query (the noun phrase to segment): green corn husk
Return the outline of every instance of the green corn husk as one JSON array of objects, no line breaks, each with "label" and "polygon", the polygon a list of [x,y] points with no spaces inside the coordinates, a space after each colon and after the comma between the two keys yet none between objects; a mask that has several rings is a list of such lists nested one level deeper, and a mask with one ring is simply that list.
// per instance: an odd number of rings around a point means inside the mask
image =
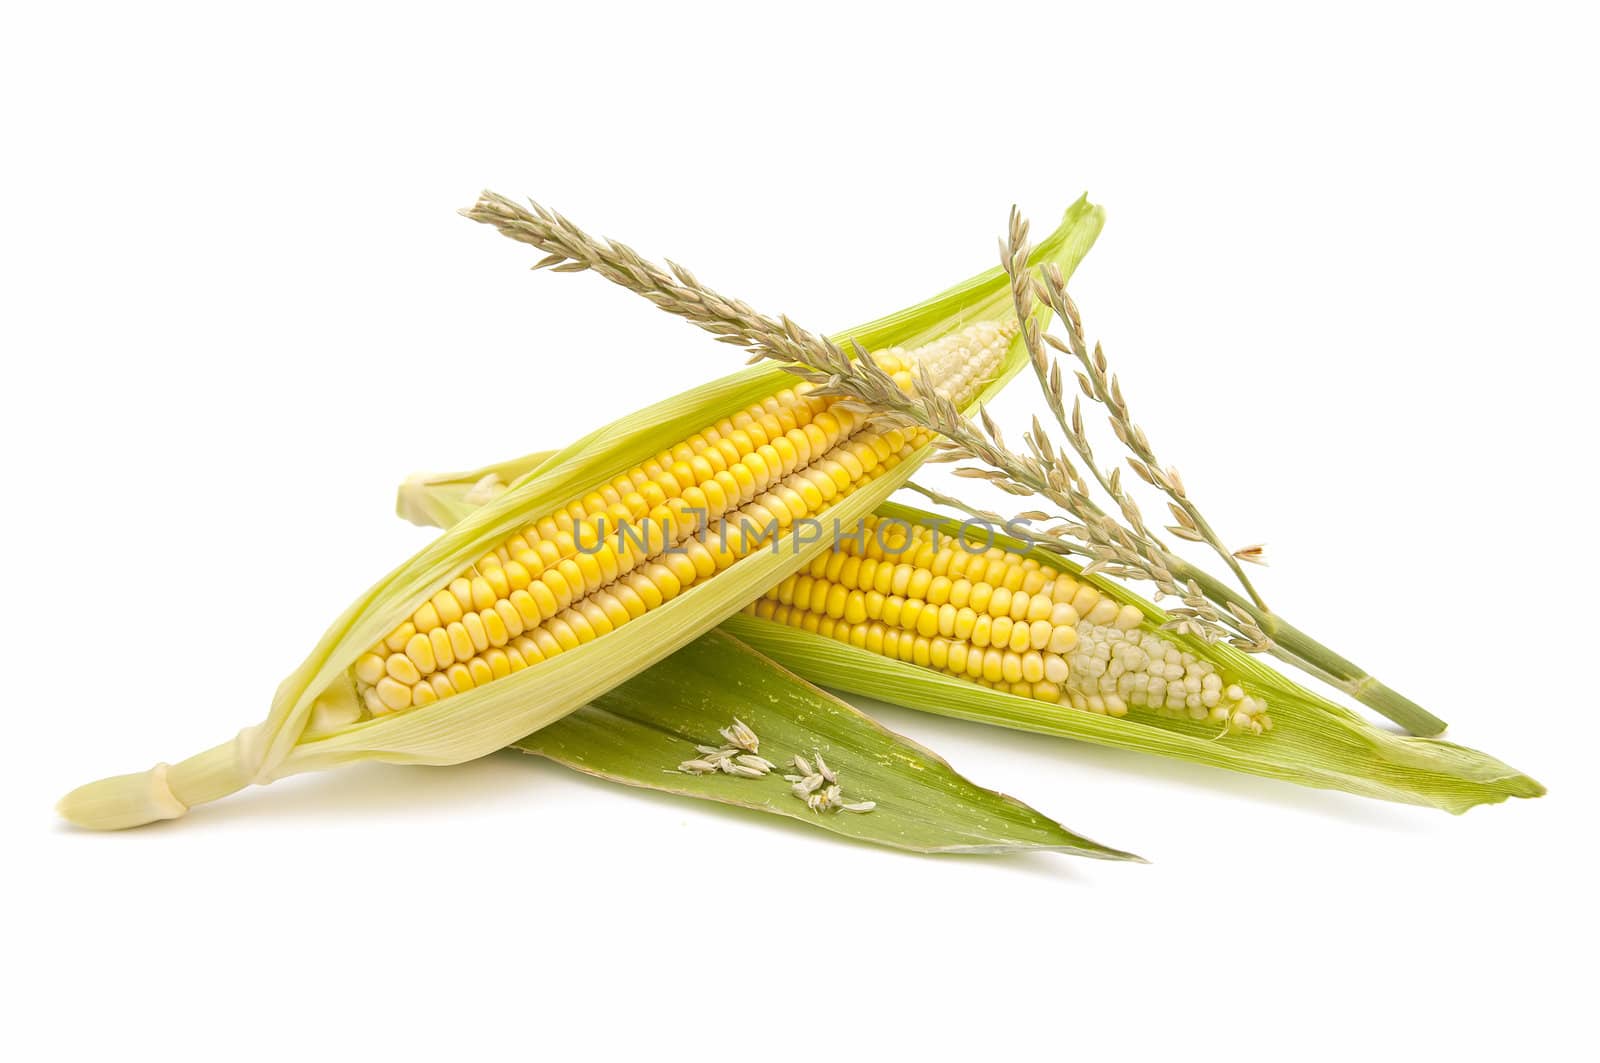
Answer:
[{"label": "green corn husk", "polygon": [[[885,728],[846,703],[801,680],[728,633],[714,630],[570,715],[514,743],[513,747],[606,780],[791,818],[857,840],[923,853],[994,853],[1047,849],[1103,859],[1139,859],[1075,834],[1015,799],[970,783],[933,752]],[[760,736],[759,754],[779,767],[762,778],[743,778],[723,773],[699,775],[666,769],[696,755],[696,744],[723,745],[718,731],[736,717]],[[814,811],[793,795],[783,777],[796,753],[812,761],[819,752],[838,779],[847,801],[874,801],[871,812]]]},{"label": "green corn husk", "polygon": [[[196,804],[215,800],[250,785],[364,760],[439,765],[458,763],[491,753],[569,713],[703,634],[826,547],[825,540],[793,550],[758,551],[614,632],[536,666],[434,704],[313,734],[307,731],[317,699],[345,676],[354,661],[456,575],[522,526],[695,432],[789,384],[793,379],[778,365],[757,365],[624,417],[557,453],[461,521],[361,595],[328,630],[302,665],[279,686],[266,719],[220,745],[178,763],[89,783],[67,795],[57,806],[63,816],[82,827],[118,829],[180,816]],[[845,333],[871,349],[924,342],[968,323],[1009,316],[1006,279],[996,268],[920,304]],[[1102,211],[1081,199],[1037,251],[1033,263],[1055,262],[1068,274],[1091,246],[1102,224]],[[925,446],[900,465],[831,506],[825,515],[848,524],[863,516],[905,482],[931,449]],[[1014,343],[999,374],[974,400],[985,402],[1027,362],[1020,340]]]},{"label": "green corn husk", "polygon": [[[1290,680],[1258,659],[1224,643],[1213,644],[1163,631],[1164,637],[1214,664],[1230,680],[1267,699],[1276,727],[1265,735],[1221,734],[1216,726],[1137,712],[1123,717],[1101,715],[998,691],[769,620],[742,614],[725,621],[721,628],[813,683],[925,712],[1171,757],[1312,786],[1461,813],[1476,805],[1543,795],[1543,785],[1486,754],[1447,741],[1394,734]],[[1108,579],[1082,575],[1080,567],[1059,556],[997,533],[992,542],[1088,582],[1119,603],[1138,606],[1151,628],[1158,628],[1170,618],[1157,607]],[[410,481],[400,489],[401,514],[431,511],[448,520],[471,511],[472,503],[450,488],[436,494],[424,481]],[[904,505],[885,503],[875,513],[955,535],[959,522]],[[542,456],[537,454],[496,468],[536,467]],[[466,473],[456,482],[473,482],[474,473]]]}]

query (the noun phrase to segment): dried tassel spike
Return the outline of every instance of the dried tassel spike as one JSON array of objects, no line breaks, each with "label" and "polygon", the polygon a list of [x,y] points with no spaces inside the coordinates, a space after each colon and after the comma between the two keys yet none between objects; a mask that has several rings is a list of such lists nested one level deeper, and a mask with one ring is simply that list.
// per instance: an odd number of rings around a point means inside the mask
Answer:
[{"label": "dried tassel spike", "polygon": [[1259,565],[1266,566],[1268,563],[1264,556],[1265,548],[1263,544],[1255,544],[1238,549],[1232,555],[1239,560]]},{"label": "dried tassel spike", "polygon": [[744,754],[733,757],[736,763],[745,767],[756,770],[763,774],[769,773],[775,769],[776,765],[762,757],[752,754]]},{"label": "dried tassel spike", "polygon": [[842,803],[838,805],[839,810],[855,813],[868,813],[874,810],[876,806],[876,802],[872,801],[864,801],[852,803]]},{"label": "dried tassel spike", "polygon": [[792,759],[793,765],[804,778],[816,774],[810,762],[797,753]]},{"label": "dried tassel spike", "polygon": [[713,774],[718,771],[717,765],[709,761],[697,759],[691,759],[680,763],[677,770],[685,773],[698,775]]},{"label": "dried tassel spike", "polygon": [[805,777],[792,785],[791,790],[798,796],[804,798],[810,795],[823,785],[823,781],[820,775],[813,774]]},{"label": "dried tassel spike", "polygon": [[814,753],[814,759],[817,773],[830,784],[836,784],[838,780],[835,774],[824,761],[820,752]]},{"label": "dried tassel spike", "polygon": [[730,726],[721,730],[720,734],[731,744],[749,753],[757,753],[759,749],[759,739],[752,729],[736,717]]}]

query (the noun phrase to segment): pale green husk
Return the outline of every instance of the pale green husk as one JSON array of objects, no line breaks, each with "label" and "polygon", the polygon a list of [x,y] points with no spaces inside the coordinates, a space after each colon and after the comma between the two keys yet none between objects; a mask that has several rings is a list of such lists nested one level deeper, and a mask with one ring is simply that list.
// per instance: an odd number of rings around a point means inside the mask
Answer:
[{"label": "pale green husk", "polygon": [[[862,841],[923,853],[994,853],[1043,849],[1108,859],[1138,859],[1081,837],[1015,799],[969,782],[933,752],[887,729],[844,702],[803,681],[720,629],[709,633],[573,713],[515,743],[513,748],[545,757],[582,772],[616,782],[781,816]],[[718,731],[737,717],[760,737],[759,753],[780,768],[761,779],[742,778],[723,773],[698,775],[672,770],[677,763],[697,756],[695,744],[723,745]],[[812,761],[819,752],[837,776],[848,800],[875,802],[869,813],[815,812],[793,795],[783,777],[796,753]]]},{"label": "pale green husk", "polygon": [[[316,697],[342,678],[355,660],[453,577],[522,526],[725,416],[792,383],[792,377],[777,365],[763,364],[732,374],[629,415],[557,452],[370,588],[328,629],[304,663],[279,686],[266,720],[220,746],[174,765],[94,782],[67,795],[57,807],[66,818],[82,826],[112,830],[179,815],[195,804],[216,799],[250,784],[367,759],[400,763],[451,764],[483,756],[559,718],[695,639],[826,548],[826,540],[795,549],[762,550],[606,636],[512,676],[431,705],[358,723],[330,734],[305,734]],[[1006,280],[996,268],[925,302],[845,333],[870,349],[923,342],[971,322],[1008,314]],[[1080,199],[1032,261],[1055,261],[1068,274],[1090,247],[1103,224],[1101,210]],[[848,525],[871,511],[909,478],[929,450],[926,446],[900,465],[829,508],[825,515]],[[998,375],[974,400],[985,402],[1027,362],[1020,340],[1013,345]]]}]

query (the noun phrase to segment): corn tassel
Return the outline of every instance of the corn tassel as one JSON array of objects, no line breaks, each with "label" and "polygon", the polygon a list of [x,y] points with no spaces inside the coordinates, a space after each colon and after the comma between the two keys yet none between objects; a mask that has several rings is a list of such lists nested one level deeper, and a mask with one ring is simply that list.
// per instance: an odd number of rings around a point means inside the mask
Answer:
[{"label": "corn tassel", "polygon": [[[802,513],[850,524],[885,500],[930,452],[926,434],[868,425],[862,415],[811,395],[780,367],[757,365],[625,417],[548,458],[368,590],[329,628],[305,662],[280,685],[265,721],[186,761],[90,783],[63,798],[58,809],[75,825],[113,830],[169,818],[253,784],[364,760],[443,765],[481,757],[571,712],[701,635],[828,547],[823,537],[785,549],[754,549],[735,516],[786,528]],[[993,343],[1014,335],[1003,273],[993,269],[932,300],[844,334],[870,350],[916,343],[929,353],[920,369],[966,407],[987,400],[1026,363],[1020,342],[1011,342],[992,367],[976,366],[936,341],[979,324]],[[1102,212],[1080,200],[1034,258],[1070,272],[1098,235]],[[579,549],[604,516],[622,517],[646,519],[644,539],[617,546],[616,573]],[[735,547],[696,550],[714,505],[717,484]],[[882,365],[909,378],[914,367],[891,354]],[[749,479],[714,466],[725,443],[724,465],[743,464]],[[801,458],[825,443],[825,467]],[[690,551],[670,560],[670,546]]]}]

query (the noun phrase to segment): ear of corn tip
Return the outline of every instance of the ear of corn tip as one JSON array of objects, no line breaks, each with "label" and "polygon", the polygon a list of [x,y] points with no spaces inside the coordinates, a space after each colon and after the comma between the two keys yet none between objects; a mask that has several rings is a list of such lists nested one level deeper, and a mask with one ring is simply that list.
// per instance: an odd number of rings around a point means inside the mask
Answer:
[{"label": "ear of corn tip", "polygon": [[[779,366],[758,365],[635,413],[553,454],[503,488],[482,475],[458,495],[463,506],[494,496],[360,597],[331,627],[305,662],[279,687],[267,719],[231,741],[183,761],[82,786],[61,800],[60,813],[80,826],[110,830],[172,817],[248,785],[369,758],[401,763],[450,764],[485,755],[565,714],[694,639],[828,546],[824,539],[790,549],[695,550],[668,557],[666,547],[686,544],[702,519],[686,512],[703,508],[785,526],[817,511],[846,525],[860,519],[903,483],[928,451],[922,433],[873,427],[814,398]],[[936,340],[954,327],[979,323],[1001,354],[988,360],[948,357],[943,347],[927,368],[966,405],[988,398],[1025,363],[1020,346],[992,327],[1006,313],[1003,275],[995,269],[924,304],[846,334],[872,347]],[[640,511],[661,528],[658,539],[619,546],[610,561],[577,554],[585,520]],[[1100,212],[1081,201],[1038,253],[1070,269],[1088,248],[1100,226]]]}]

